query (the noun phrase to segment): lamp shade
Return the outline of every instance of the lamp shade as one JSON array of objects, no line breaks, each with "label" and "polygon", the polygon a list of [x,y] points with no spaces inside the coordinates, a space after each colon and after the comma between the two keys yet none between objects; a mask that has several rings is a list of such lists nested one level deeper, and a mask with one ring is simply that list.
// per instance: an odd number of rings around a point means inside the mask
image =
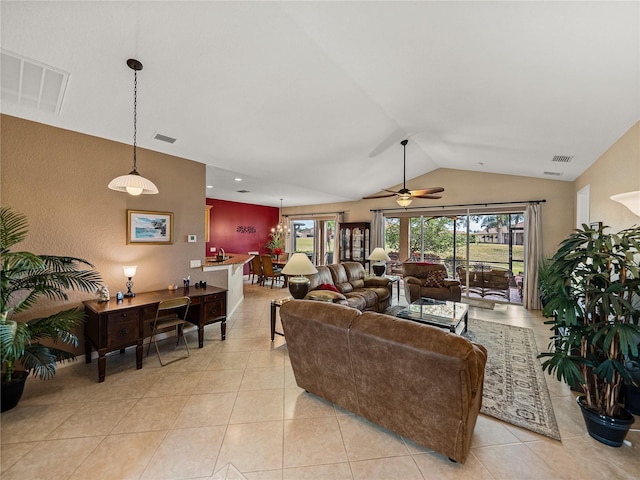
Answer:
[{"label": "lamp shade", "polygon": [[282,273],[288,275],[308,275],[312,274],[317,273],[317,269],[315,267],[311,262],[306,254],[302,253],[295,253],[287,262],[282,270]]},{"label": "lamp shade", "polygon": [[390,260],[390,258],[384,250],[384,249],[380,247],[376,247],[371,253],[368,258],[368,260],[376,261],[385,262]]},{"label": "lamp shade", "polygon": [[412,199],[410,195],[400,195],[396,200],[397,204],[402,207],[406,207],[410,205],[412,203]]},{"label": "lamp shade", "polygon": [[135,276],[136,272],[137,266],[123,266],[123,269],[125,277],[131,278]]},{"label": "lamp shade", "polygon": [[627,207],[631,212],[640,217],[640,190],[635,191],[618,194],[611,196],[610,199],[620,203]]},{"label": "lamp shade", "polygon": [[128,193],[135,196],[142,194],[158,194],[158,190],[154,183],[141,176],[135,170],[128,174],[120,176],[115,178],[109,183],[108,188],[116,191]]}]

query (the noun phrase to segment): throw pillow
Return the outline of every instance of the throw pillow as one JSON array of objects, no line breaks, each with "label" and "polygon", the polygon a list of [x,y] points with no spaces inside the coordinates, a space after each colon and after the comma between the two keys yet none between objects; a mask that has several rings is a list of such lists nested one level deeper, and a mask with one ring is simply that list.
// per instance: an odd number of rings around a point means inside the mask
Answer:
[{"label": "throw pillow", "polygon": [[424,287],[444,287],[444,281],[446,274],[446,270],[435,270],[427,273],[427,277],[425,278]]},{"label": "throw pillow", "polygon": [[331,284],[321,284],[320,287],[321,290],[327,290],[332,291],[338,293],[340,293],[340,291],[338,288]]}]

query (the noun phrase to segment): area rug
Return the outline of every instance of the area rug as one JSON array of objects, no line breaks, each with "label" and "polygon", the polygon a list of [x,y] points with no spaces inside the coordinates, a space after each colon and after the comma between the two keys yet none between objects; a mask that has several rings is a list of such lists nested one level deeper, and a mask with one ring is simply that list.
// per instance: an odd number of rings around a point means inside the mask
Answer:
[{"label": "area rug", "polygon": [[469,318],[468,331],[465,336],[475,343],[483,345],[487,350],[488,356],[483,389],[483,399],[481,413],[494,417],[506,422],[558,440],[560,436],[543,372],[537,357],[538,353],[533,331],[529,329]]}]

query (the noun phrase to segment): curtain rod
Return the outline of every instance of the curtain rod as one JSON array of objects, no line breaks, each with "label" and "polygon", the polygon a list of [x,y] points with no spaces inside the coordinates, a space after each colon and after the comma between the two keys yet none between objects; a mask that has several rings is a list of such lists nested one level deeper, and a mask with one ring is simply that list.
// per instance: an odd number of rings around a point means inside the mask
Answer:
[{"label": "curtain rod", "polygon": [[300,216],[304,216],[325,215],[330,215],[343,214],[346,212],[344,211],[333,211],[331,212],[324,212],[304,213],[299,213],[283,215],[283,217],[288,218],[286,217]]},{"label": "curtain rod", "polygon": [[400,207],[381,209],[370,209],[371,212],[378,211],[385,212],[383,211],[402,210],[413,210],[442,209],[454,207],[459,207],[482,206],[486,207],[496,205],[531,204],[535,204],[544,203],[546,202],[545,198],[540,200],[519,201],[505,202],[492,202],[480,203],[458,204],[431,206]]}]

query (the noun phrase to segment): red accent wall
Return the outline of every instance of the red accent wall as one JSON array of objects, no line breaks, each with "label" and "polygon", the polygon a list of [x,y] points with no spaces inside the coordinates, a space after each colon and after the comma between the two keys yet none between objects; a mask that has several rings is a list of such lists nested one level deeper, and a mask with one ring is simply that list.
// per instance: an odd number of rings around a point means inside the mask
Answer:
[{"label": "red accent wall", "polygon": [[[279,222],[279,211],[278,207],[272,207],[206,198],[206,204],[211,206],[210,215],[210,241],[206,242],[205,257],[216,255],[210,251],[210,247],[222,248],[229,253],[246,253],[250,251],[258,251],[262,253],[269,253],[264,246],[268,242],[271,229]],[[245,271],[248,271],[248,266],[245,266]]]}]

